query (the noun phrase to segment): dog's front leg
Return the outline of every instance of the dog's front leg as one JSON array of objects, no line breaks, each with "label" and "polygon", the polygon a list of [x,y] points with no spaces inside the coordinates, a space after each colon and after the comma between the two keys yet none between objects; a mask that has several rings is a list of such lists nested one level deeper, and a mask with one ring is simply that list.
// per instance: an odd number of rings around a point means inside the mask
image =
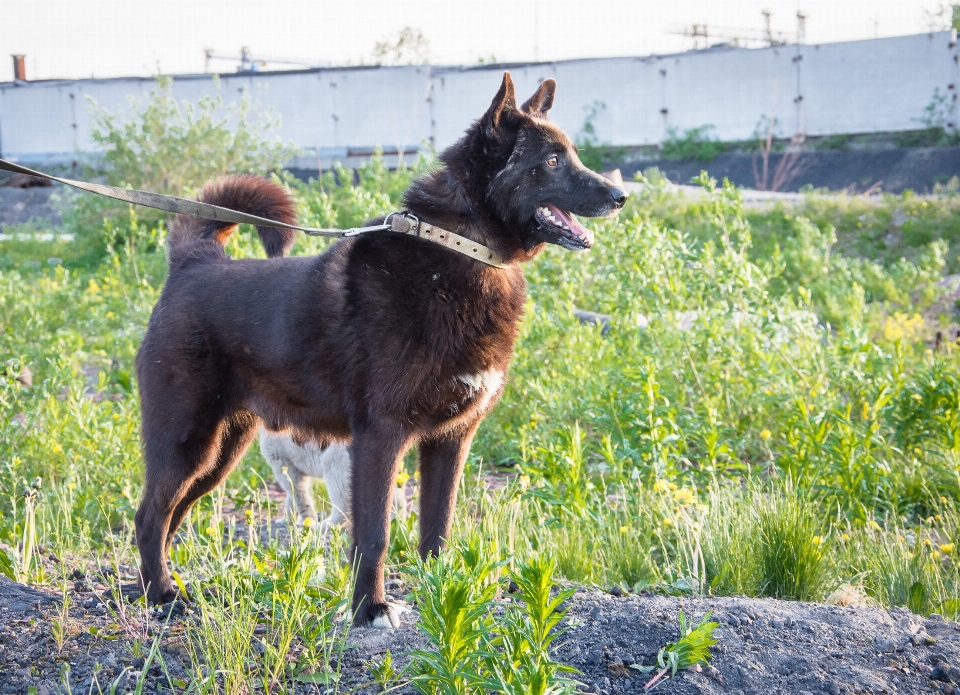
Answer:
[{"label": "dog's front leg", "polygon": [[463,431],[449,434],[441,438],[422,441],[419,446],[419,462],[421,482],[420,503],[420,534],[419,553],[424,559],[431,554],[437,554],[450,534],[459,481],[478,422]]},{"label": "dog's front leg", "polygon": [[354,428],[352,448],[352,493],[353,555],[357,562],[357,572],[353,603],[355,625],[385,628],[399,626],[399,620],[395,609],[387,603],[384,585],[384,567],[390,528],[390,512],[397,471],[409,441],[409,435],[398,425],[391,423],[376,423],[359,429]]}]

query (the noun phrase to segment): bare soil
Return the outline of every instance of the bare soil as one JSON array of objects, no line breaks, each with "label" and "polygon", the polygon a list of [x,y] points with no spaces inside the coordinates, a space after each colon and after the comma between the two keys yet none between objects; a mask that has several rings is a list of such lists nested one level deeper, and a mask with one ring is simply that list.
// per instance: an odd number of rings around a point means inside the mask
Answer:
[{"label": "bare soil", "polygon": [[[581,587],[566,606],[565,632],[555,657],[579,669],[583,691],[599,693],[641,693],[650,676],[631,667],[652,664],[661,645],[678,638],[677,615],[680,609],[697,621],[707,610],[720,624],[712,663],[699,671],[685,670],[656,688],[659,693],[712,693],[790,695],[912,693],[953,693],[960,676],[960,625],[935,616],[921,618],[904,609],[847,608],[763,599],[731,598],[699,599],[658,595],[617,596]],[[160,610],[148,617],[114,602],[108,588],[117,583],[113,576],[88,576],[75,572],[67,617],[63,618],[60,593],[26,587],[0,578],[0,694],[26,693],[32,686],[39,695],[67,692],[66,681],[73,693],[104,692],[119,678],[118,692],[132,691],[141,675],[152,638],[163,624]],[[408,611],[399,630],[354,629],[341,665],[341,692],[377,693],[365,662],[390,650],[396,662],[405,663],[408,651],[426,645],[414,611]],[[161,650],[167,671],[154,664],[144,676],[145,692],[181,693],[189,679],[187,654],[180,639],[184,623],[193,619],[192,607],[179,602],[169,607],[174,614]],[[296,692],[323,693],[323,686],[302,684]],[[390,586],[396,598],[405,590],[395,581]]]},{"label": "bare soil", "polygon": [[[846,190],[852,193],[860,193],[879,186],[884,192],[899,193],[908,188],[920,193],[931,193],[936,183],[946,183],[950,177],[960,174],[960,146],[948,147],[895,147],[871,150],[807,150],[800,156],[796,170],[797,175],[785,184],[781,190],[795,192],[805,185],[837,191]],[[673,183],[686,184],[704,169],[717,180],[727,179],[741,187],[754,189],[757,185],[755,170],[755,157],[747,152],[727,152],[719,155],[710,162],[666,160],[662,159],[638,161],[619,165],[624,179],[632,179],[634,173],[656,165]],[[775,153],[769,157],[770,178],[782,155]],[[757,160],[756,169],[762,165]]]}]

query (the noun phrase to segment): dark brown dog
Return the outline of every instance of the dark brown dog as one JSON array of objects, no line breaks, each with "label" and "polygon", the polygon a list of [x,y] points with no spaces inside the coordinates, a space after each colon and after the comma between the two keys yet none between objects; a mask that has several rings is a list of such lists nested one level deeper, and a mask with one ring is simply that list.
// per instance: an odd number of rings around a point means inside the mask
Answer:
[{"label": "dark brown dog", "polygon": [[[151,602],[167,602],[176,595],[166,563],[174,533],[194,502],[222,482],[256,435],[259,422],[272,430],[291,428],[305,438],[352,440],[352,518],[358,573],[353,602],[357,625],[397,626],[396,614],[386,601],[383,582],[393,484],[403,453],[418,444],[421,478],[420,553],[437,553],[449,534],[459,478],[477,425],[501,393],[525,301],[525,282],[519,264],[532,258],[547,241],[572,249],[588,249],[594,238],[570,215],[607,216],[624,205],[625,192],[583,167],[570,140],[545,118],[554,98],[555,82],[547,79],[524,106],[517,108],[509,72],[488,111],[440,159],[444,166],[413,184],[405,197],[406,208],[423,220],[489,246],[510,265],[494,268],[426,240],[390,232],[375,232],[341,241],[318,257],[283,258],[295,236],[288,229],[258,228],[268,260],[230,260],[222,246],[235,227],[181,216],[170,229],[170,274],[137,356],[147,480],[136,520],[142,579]],[[204,189],[204,201],[285,222],[295,221],[293,205],[283,188],[253,177],[232,177]]]}]

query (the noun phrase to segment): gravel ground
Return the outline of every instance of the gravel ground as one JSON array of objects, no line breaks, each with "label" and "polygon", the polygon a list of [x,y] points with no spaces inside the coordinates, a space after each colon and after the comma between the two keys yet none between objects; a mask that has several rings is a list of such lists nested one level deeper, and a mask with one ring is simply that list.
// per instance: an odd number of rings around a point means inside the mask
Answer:
[{"label": "gravel ground", "polygon": [[32,221],[36,221],[39,226],[58,226],[61,222],[61,217],[59,212],[51,202],[51,195],[56,189],[52,187],[16,188],[0,187],[0,230],[7,226],[16,225]]},{"label": "gravel ground", "polygon": [[[960,173],[960,147],[897,147],[875,150],[821,151],[809,150],[801,155],[798,175],[785,185],[781,190],[794,192],[804,185],[810,184],[815,188],[825,187],[832,191],[848,190],[859,193],[879,184],[884,192],[899,193],[908,188],[920,193],[932,192],[935,182],[945,183],[951,176]],[[620,166],[624,179],[632,179],[634,172],[655,165],[674,183],[686,184],[704,168],[716,179],[721,180],[725,177],[741,187],[752,188],[756,185],[753,156],[747,153],[732,152],[721,154],[709,163],[691,161],[653,160],[625,163]],[[780,154],[771,154],[769,168],[771,178],[780,158]]]},{"label": "gravel ground", "polygon": [[[912,693],[960,693],[952,684],[960,680],[960,625],[935,616],[921,618],[901,608],[889,611],[743,598],[696,599],[652,595],[618,596],[581,588],[568,603],[567,632],[555,654],[558,659],[579,669],[584,690],[597,693],[641,693],[650,676],[630,668],[634,664],[653,664],[659,647],[678,638],[677,615],[681,609],[696,621],[709,609],[719,624],[713,662],[699,671],[686,670],[657,688],[658,692],[683,694],[710,693],[790,695]],[[0,694],[27,693],[32,686],[38,695],[64,693],[65,669],[72,693],[106,692],[117,677],[122,675],[120,692],[132,691],[143,669],[145,652],[162,622],[155,617],[144,619],[128,606],[126,618],[110,602],[109,588],[117,579],[110,576],[86,576],[77,571],[70,590],[69,618],[61,620],[60,594],[23,587],[0,577]],[[374,692],[365,663],[389,650],[401,665],[408,651],[423,646],[425,640],[416,627],[416,612],[403,613],[401,630],[355,629],[341,665],[343,691]],[[190,620],[191,608],[178,602],[162,651],[171,679],[156,665],[145,674],[145,692],[176,693],[188,682],[186,653],[178,639],[184,620]],[[63,624],[68,635],[58,647],[57,630]],[[297,693],[322,692],[315,686],[304,684]],[[398,596],[404,588],[395,583],[390,586]]]}]

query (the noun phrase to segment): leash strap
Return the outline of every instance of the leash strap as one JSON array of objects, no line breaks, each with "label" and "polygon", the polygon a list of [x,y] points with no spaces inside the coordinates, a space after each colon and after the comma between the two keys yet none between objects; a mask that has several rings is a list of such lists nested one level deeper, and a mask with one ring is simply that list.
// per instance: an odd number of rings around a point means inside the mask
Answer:
[{"label": "leash strap", "polygon": [[388,216],[384,224],[345,230],[310,228],[285,223],[209,204],[161,194],[65,179],[39,172],[0,158],[0,170],[31,176],[64,184],[75,188],[136,205],[140,205],[174,213],[227,223],[245,223],[253,225],[295,229],[312,236],[343,238],[374,231],[390,231],[417,236],[434,242],[494,267],[504,268],[502,260],[488,248],[459,235],[420,221],[416,216],[409,213],[394,213]]},{"label": "leash strap", "polygon": [[53,181],[86,191],[132,204],[144,206],[178,214],[182,214],[226,223],[246,223],[256,225],[295,229],[316,236],[342,237],[355,230],[317,229],[293,225],[248,214],[209,204],[161,194],[65,179],[42,173],[0,158],[0,170],[23,174]]}]

